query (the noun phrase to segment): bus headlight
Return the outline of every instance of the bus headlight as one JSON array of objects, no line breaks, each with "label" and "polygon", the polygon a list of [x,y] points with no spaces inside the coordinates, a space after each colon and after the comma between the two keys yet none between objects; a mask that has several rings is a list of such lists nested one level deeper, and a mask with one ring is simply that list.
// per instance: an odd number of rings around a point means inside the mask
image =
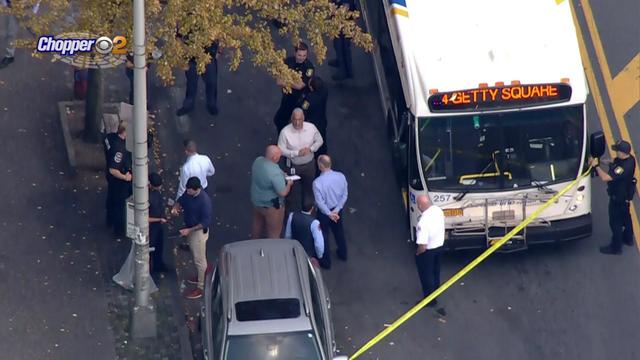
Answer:
[{"label": "bus headlight", "polygon": [[578,208],[578,206],[574,204],[575,205],[570,206],[568,210],[573,212],[574,211]]},{"label": "bus headlight", "polygon": [[580,203],[581,202],[584,200],[584,194],[578,194],[576,197],[576,202]]}]

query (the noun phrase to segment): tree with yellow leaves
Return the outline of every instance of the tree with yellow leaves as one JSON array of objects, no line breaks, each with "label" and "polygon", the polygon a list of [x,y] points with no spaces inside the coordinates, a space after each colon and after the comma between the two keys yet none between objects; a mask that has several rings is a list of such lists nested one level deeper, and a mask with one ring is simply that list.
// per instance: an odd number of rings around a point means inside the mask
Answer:
[{"label": "tree with yellow leaves", "polygon": [[[173,84],[173,69],[186,68],[190,59],[195,58],[198,65],[198,71],[202,72],[211,59],[205,49],[216,40],[221,47],[230,53],[230,69],[235,71],[247,55],[255,65],[263,68],[272,76],[288,86],[300,81],[300,75],[287,67],[284,62],[286,51],[276,45],[277,37],[288,38],[293,45],[304,38],[313,48],[318,64],[325,59],[327,51],[325,42],[338,36],[341,32],[354,43],[366,50],[372,49],[372,39],[356,23],[359,13],[343,7],[338,7],[330,0],[146,0],[145,6],[147,23],[147,50],[150,54],[155,49],[159,49],[163,55],[157,62],[156,70],[159,77],[167,84]],[[132,40],[132,0],[11,0],[11,8],[1,10],[14,14],[23,26],[29,29],[37,38],[41,35],[80,32],[103,35],[122,35]],[[17,46],[35,49],[35,39],[19,39]],[[275,20],[284,25],[275,31],[269,24]],[[41,10],[36,15],[32,10],[37,3]],[[178,37],[177,33],[188,34],[188,40]]]}]

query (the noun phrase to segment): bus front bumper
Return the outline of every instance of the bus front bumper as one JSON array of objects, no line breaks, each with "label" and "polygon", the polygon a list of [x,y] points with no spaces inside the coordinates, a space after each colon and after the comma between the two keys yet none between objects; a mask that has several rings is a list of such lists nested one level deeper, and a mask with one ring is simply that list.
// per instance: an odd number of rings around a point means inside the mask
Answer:
[{"label": "bus front bumper", "polygon": [[[522,240],[515,240],[510,244],[506,244],[502,249],[509,251],[518,250],[524,250],[528,246],[547,243],[556,243],[574,240],[590,236],[592,233],[592,218],[590,213],[579,217],[554,221],[550,221],[550,226],[541,227],[535,226],[526,228],[526,239]],[[486,236],[480,235],[453,235],[451,231],[447,229],[447,235],[444,246],[446,250],[483,249],[488,247],[488,241]],[[492,228],[490,232],[492,238],[501,237],[514,228]]]}]

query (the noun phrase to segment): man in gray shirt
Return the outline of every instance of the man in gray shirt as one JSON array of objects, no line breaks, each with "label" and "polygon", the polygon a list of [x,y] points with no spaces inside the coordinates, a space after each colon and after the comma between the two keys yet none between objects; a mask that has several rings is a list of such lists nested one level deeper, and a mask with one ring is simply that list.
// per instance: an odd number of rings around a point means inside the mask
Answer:
[{"label": "man in gray shirt", "polygon": [[293,182],[285,179],[285,173],[277,166],[282,154],[280,149],[274,145],[269,145],[266,149],[264,156],[260,156],[256,158],[252,166],[251,189],[251,200],[253,204],[252,237],[254,239],[262,238],[265,228],[267,237],[272,238],[280,238],[282,230],[284,217],[284,211],[283,200],[290,192]]}]

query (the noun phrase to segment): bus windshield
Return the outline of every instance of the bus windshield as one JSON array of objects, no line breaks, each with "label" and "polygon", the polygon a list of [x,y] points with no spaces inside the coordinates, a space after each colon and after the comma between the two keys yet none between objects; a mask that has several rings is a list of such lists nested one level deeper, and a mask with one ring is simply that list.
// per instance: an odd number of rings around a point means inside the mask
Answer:
[{"label": "bus windshield", "polygon": [[422,118],[418,120],[418,137],[420,156],[420,161],[429,190],[476,192],[481,191],[494,191],[535,186],[575,179],[578,173],[582,157],[583,141],[583,105],[535,110]]}]

